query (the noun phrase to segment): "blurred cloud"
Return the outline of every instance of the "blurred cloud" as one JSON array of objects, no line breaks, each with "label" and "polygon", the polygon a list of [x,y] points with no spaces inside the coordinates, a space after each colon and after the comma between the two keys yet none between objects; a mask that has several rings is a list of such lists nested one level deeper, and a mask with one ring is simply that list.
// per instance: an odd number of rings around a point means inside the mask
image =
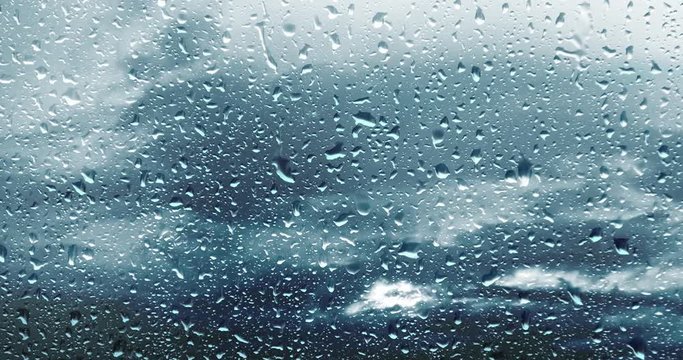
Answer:
[{"label": "blurred cloud", "polygon": [[401,281],[393,283],[386,282],[385,280],[378,280],[373,284],[368,292],[362,296],[360,300],[346,307],[346,315],[353,315],[368,311],[377,310],[397,310],[403,313],[405,312],[409,313],[417,309],[421,306],[436,301],[430,294],[432,289],[422,286],[418,286],[406,281]]},{"label": "blurred cloud", "polygon": [[502,277],[496,284],[500,286],[518,288],[526,290],[535,289],[555,289],[570,286],[586,291],[607,292],[614,290],[628,293],[659,292],[674,290],[683,287],[683,267],[653,267],[645,269],[641,268],[621,271],[615,271],[601,277],[586,275],[578,271],[555,271],[538,268],[530,268],[517,270],[511,275]]}]

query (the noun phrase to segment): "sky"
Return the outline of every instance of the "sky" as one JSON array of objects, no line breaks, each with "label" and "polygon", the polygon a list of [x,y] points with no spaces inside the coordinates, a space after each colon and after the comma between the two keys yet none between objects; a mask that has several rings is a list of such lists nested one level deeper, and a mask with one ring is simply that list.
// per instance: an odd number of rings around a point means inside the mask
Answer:
[{"label": "sky", "polygon": [[683,350],[683,277],[681,159],[681,4],[669,2],[564,1],[560,2],[380,1],[361,3],[334,1],[10,1],[0,5],[0,57],[0,174],[2,178],[0,252],[0,339],[4,340],[3,358],[144,359],[298,358],[679,359]]}]

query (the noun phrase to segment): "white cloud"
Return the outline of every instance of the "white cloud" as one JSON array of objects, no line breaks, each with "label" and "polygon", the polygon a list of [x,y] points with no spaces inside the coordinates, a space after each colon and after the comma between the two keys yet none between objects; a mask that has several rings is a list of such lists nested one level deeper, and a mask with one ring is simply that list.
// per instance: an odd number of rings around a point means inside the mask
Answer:
[{"label": "white cloud", "polygon": [[514,274],[502,278],[496,283],[501,286],[525,289],[551,289],[558,288],[568,285],[587,291],[608,292],[614,290],[630,293],[655,292],[666,291],[683,287],[683,267],[676,267],[666,268],[659,266],[646,269],[637,269],[613,272],[603,277],[596,277],[584,275],[577,271],[549,271],[539,268],[530,268],[517,270]]},{"label": "white cloud", "polygon": [[587,278],[576,271],[572,272],[560,271],[548,271],[538,268],[519,269],[512,275],[503,277],[497,281],[497,285],[508,287],[514,287],[526,290],[531,289],[543,288],[547,289],[558,288],[566,284],[571,284],[577,287],[585,287],[589,285],[591,281]]},{"label": "white cloud", "polygon": [[683,287],[683,267],[674,267],[668,268],[658,267],[654,267],[643,271],[630,271],[614,272],[601,279],[596,285],[610,288],[616,288],[621,291],[634,293],[639,292],[655,292],[676,289]]},{"label": "white cloud", "polygon": [[600,200],[589,209],[574,210],[565,214],[566,217],[574,219],[582,219],[594,221],[608,221],[618,219],[622,221],[627,221],[651,212],[668,210],[667,202],[664,198],[653,193],[648,193],[636,188],[623,186],[612,186],[605,193],[604,201]]},{"label": "white cloud", "polygon": [[[478,231],[484,228],[500,224],[514,224],[518,226],[531,223],[601,221],[619,220],[625,222],[650,213],[665,212],[672,214],[665,220],[672,225],[681,222],[677,211],[672,211],[680,204],[670,202],[664,196],[646,192],[635,187],[623,186],[613,186],[601,193],[597,183],[580,178],[560,180],[534,175],[530,184],[524,187],[504,181],[481,182],[469,184],[461,179],[451,186],[434,187],[431,194],[422,196],[428,201],[420,201],[416,213],[418,218],[427,217],[429,221],[423,221],[418,224],[416,232],[420,238],[427,238],[433,231],[433,223],[438,224],[439,231],[436,235],[435,242],[443,246],[458,245],[457,236]],[[583,191],[590,191],[603,195],[588,206],[581,201],[577,201],[576,193]],[[537,204],[541,199],[550,203],[542,212],[537,209]],[[415,202],[414,198],[407,198],[406,203]]]},{"label": "white cloud", "polygon": [[[535,176],[529,185],[524,187],[503,181],[487,182],[468,184],[464,181],[460,181],[450,188],[435,188],[430,201],[420,202],[419,214],[426,214],[440,225],[440,230],[436,237],[436,241],[439,245],[448,246],[455,245],[455,236],[478,231],[484,227],[499,224],[511,223],[524,224],[540,220],[537,213],[532,210],[539,198],[543,198],[567,190],[582,187],[582,181],[570,180],[562,181],[543,178]],[[431,225],[424,225],[417,230],[417,234],[428,234],[433,231]]]},{"label": "white cloud", "polygon": [[346,308],[346,314],[352,315],[371,310],[399,309],[402,311],[406,310],[410,311],[421,305],[435,301],[433,297],[429,295],[430,289],[426,287],[417,286],[405,281],[401,281],[394,283],[389,283],[383,280],[379,280],[373,284],[370,290],[363,296],[361,300],[352,304]]}]

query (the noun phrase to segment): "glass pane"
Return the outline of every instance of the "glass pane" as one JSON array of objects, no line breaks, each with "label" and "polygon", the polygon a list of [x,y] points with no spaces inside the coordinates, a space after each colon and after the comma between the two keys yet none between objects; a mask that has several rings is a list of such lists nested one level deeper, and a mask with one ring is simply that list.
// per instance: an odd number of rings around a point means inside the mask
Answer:
[{"label": "glass pane", "polygon": [[471,1],[137,0],[7,0],[0,2],[0,175],[2,179],[0,198],[0,338],[2,359],[347,359],[360,358],[391,359],[680,359],[683,347],[682,140],[681,4],[661,1]]}]

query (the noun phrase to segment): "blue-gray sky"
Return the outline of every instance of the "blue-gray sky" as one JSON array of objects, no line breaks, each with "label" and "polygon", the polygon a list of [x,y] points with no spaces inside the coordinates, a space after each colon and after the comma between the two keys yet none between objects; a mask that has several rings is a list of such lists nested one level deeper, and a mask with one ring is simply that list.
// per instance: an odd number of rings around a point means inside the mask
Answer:
[{"label": "blue-gray sky", "polygon": [[10,1],[0,6],[0,78],[0,172],[2,176],[0,254],[3,312],[0,322],[5,358],[315,358],[491,358],[680,359],[683,337],[680,290],[683,285],[681,157],[681,5],[668,2],[445,2],[161,1]]}]

